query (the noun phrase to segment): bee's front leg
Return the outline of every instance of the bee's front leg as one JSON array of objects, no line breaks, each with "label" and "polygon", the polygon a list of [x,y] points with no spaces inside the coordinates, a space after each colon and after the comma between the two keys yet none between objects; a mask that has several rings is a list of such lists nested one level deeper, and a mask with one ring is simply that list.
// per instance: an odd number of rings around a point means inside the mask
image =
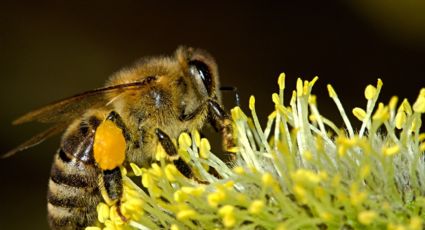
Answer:
[{"label": "bee's front leg", "polygon": [[223,148],[226,153],[223,155],[225,162],[231,165],[235,161],[236,157],[234,153],[236,146],[234,141],[232,121],[229,116],[224,110],[216,101],[212,100],[208,100],[208,106],[209,118],[212,125],[216,130],[220,132],[222,136]]},{"label": "bee's front leg", "polygon": [[121,118],[116,112],[112,111],[102,123],[97,127],[94,140],[93,149],[94,158],[100,171],[98,179],[98,187],[105,202],[109,205],[115,204],[117,208],[117,212],[123,221],[127,221],[121,211],[121,200],[123,193],[123,178],[119,167],[124,163],[127,149],[126,141],[130,139],[128,130]]}]

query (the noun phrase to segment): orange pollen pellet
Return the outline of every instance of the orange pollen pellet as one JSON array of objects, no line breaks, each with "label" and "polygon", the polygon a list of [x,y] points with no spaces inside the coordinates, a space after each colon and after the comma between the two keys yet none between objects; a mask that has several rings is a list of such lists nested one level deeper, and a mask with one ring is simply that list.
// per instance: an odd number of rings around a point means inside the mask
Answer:
[{"label": "orange pollen pellet", "polygon": [[123,163],[125,158],[126,144],[124,136],[121,129],[114,123],[110,120],[106,120],[99,125],[96,131],[95,136],[93,148],[94,158],[98,165],[102,170],[110,170],[115,168]]}]

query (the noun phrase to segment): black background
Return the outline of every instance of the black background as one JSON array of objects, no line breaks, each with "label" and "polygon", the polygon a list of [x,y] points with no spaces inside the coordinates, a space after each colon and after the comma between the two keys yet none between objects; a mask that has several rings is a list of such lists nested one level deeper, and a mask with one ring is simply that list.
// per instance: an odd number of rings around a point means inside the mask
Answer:
[{"label": "black background", "polygon": [[[219,65],[222,85],[238,86],[243,107],[247,108],[248,99],[251,94],[255,95],[260,116],[265,118],[272,109],[271,94],[277,90],[276,79],[283,70],[287,75],[287,98],[289,98],[298,76],[308,80],[318,75],[320,79],[315,88],[322,114],[332,118],[340,127],[342,123],[336,113],[336,109],[327,95],[326,83],[333,84],[348,113],[355,106],[366,107],[362,89],[368,84],[375,84],[378,77],[385,81],[381,99],[387,103],[393,93],[414,102],[421,87],[424,87],[425,27],[424,5],[415,1],[407,1],[402,5],[383,4],[380,0],[368,5],[367,1],[334,1],[328,4],[321,1],[288,1],[239,4],[233,1],[211,4],[198,1],[190,2],[174,1],[161,4],[137,1],[122,1],[114,4],[97,1],[89,3],[66,3],[59,1],[33,3],[0,2],[0,98],[1,108],[0,117],[1,153],[12,148],[45,126],[32,124],[13,127],[10,123],[13,119],[32,109],[58,99],[101,86],[110,74],[144,56],[173,53],[176,47],[181,44],[207,49],[216,59]],[[0,229],[46,229],[46,189],[52,156],[59,142],[58,136],[41,145],[0,162]],[[232,95],[224,95],[227,105],[232,104]]]}]

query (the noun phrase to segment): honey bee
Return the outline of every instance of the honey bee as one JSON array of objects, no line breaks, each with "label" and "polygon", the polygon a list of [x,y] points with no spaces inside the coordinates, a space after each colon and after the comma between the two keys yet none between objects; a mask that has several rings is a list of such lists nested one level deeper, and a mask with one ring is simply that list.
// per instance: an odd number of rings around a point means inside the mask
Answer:
[{"label": "honey bee", "polygon": [[178,137],[182,132],[201,129],[205,124],[210,124],[221,133],[224,151],[231,155],[230,151],[234,146],[233,133],[231,120],[221,104],[217,66],[210,54],[203,50],[184,47],[179,47],[171,57],[146,58],[129,68],[125,68],[111,76],[104,87],[79,94],[30,112],[14,121],[13,124],[20,124],[32,121],[54,124],[51,128],[33,137],[16,148],[8,152],[4,158],[40,143],[46,139],[65,130],[59,148],[54,156],[48,188],[47,202],[48,220],[51,229],[84,229],[84,227],[97,224],[96,205],[102,201],[119,205],[123,189],[120,166],[127,167],[130,161],[141,167],[149,167],[155,160],[154,156],[157,146],[161,145],[168,155],[168,160],[176,165],[177,169],[188,178],[193,178],[193,174],[186,162],[179,158],[172,140]]}]

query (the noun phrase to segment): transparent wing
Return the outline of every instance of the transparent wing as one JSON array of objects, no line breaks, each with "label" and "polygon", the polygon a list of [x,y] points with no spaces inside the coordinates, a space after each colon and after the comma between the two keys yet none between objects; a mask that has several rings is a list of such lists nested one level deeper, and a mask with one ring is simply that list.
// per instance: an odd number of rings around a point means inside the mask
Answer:
[{"label": "transparent wing", "polygon": [[0,157],[2,158],[6,158],[11,156],[18,152],[19,152],[32,147],[41,143],[45,140],[53,136],[62,132],[68,125],[68,123],[60,123],[56,125],[55,125],[44,131],[32,137],[28,140],[21,144],[15,148],[9,151],[5,154]]},{"label": "transparent wing", "polygon": [[129,90],[137,90],[144,86],[147,82],[146,80],[135,82],[117,85],[96,89],[81,93],[65,99],[55,102],[51,104],[32,111],[20,117],[13,122],[15,125],[33,121],[36,121],[44,123],[55,123],[73,120],[75,118],[80,115],[85,111],[90,108],[105,106],[108,102],[105,96],[106,93],[116,93],[125,92]]},{"label": "transparent wing", "polygon": [[60,133],[67,128],[68,125],[76,118],[82,114],[88,109],[98,107],[105,106],[108,102],[105,96],[106,93],[114,93],[118,95],[123,92],[126,92],[130,90],[139,90],[152,80],[152,77],[148,77],[141,81],[117,85],[97,89],[78,94],[73,96],[53,103],[30,112],[13,121],[14,125],[34,121],[45,123],[55,123],[51,128],[39,133],[23,143],[0,157],[1,158],[8,158],[16,153],[37,145],[49,138]]}]

